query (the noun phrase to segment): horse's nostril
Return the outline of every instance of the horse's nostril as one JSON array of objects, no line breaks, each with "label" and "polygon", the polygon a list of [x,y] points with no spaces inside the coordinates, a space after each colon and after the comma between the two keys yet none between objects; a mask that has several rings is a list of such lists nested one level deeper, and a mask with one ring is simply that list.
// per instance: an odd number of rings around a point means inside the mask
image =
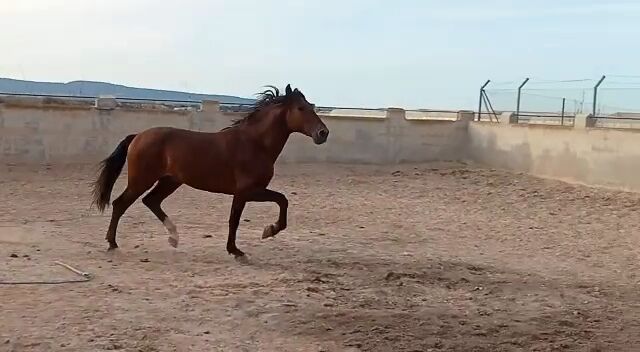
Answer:
[{"label": "horse's nostril", "polygon": [[323,129],[318,132],[320,133],[318,133],[321,138],[327,138],[327,137],[329,133],[329,131],[324,129]]}]

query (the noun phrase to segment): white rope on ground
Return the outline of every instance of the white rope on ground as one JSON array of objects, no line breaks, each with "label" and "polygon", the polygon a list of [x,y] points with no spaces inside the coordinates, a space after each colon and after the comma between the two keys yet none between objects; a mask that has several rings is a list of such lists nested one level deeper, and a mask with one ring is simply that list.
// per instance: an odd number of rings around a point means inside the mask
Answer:
[{"label": "white rope on ground", "polygon": [[55,261],[54,263],[63,267],[69,270],[82,277],[81,279],[69,280],[63,280],[41,281],[0,281],[0,285],[17,285],[40,284],[55,284],[76,283],[87,282],[93,279],[93,277],[90,273],[79,270],[71,266],[60,261]]}]

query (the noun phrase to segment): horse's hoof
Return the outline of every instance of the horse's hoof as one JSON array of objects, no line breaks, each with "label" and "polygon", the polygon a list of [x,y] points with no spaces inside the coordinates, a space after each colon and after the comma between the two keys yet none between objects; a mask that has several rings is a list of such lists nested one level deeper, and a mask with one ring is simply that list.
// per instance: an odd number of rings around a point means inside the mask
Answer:
[{"label": "horse's hoof", "polygon": [[262,235],[262,239],[271,238],[269,237],[274,237],[277,233],[278,232],[276,226],[272,224],[265,227],[265,228]]},{"label": "horse's hoof", "polygon": [[237,262],[241,264],[246,265],[250,264],[250,261],[247,255],[245,254],[237,256],[239,255],[234,256],[234,258]]},{"label": "horse's hoof", "polygon": [[177,248],[178,246],[178,238],[172,237],[168,237],[168,242],[172,247]]},{"label": "horse's hoof", "polygon": [[109,244],[109,246],[107,250],[107,252],[112,252],[116,250],[117,248],[118,250],[118,245],[114,243],[113,244]]}]

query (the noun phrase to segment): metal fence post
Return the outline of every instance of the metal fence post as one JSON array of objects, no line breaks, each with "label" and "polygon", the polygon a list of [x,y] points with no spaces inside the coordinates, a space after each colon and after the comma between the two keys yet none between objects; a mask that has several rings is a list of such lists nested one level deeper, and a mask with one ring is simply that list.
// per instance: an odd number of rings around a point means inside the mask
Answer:
[{"label": "metal fence post", "polygon": [[565,99],[563,96],[562,100],[562,104],[561,119],[561,126],[564,126],[565,107],[565,105],[566,97]]},{"label": "metal fence post", "polygon": [[483,95],[485,87],[490,83],[490,80],[488,80],[481,86],[480,91],[479,100],[478,117],[478,121],[482,120],[481,119],[482,109]]},{"label": "metal fence post", "polygon": [[519,121],[520,104],[521,98],[521,91],[524,86],[529,80],[529,78],[526,78],[521,84],[518,89],[517,97],[516,116],[515,114],[516,121]]},{"label": "metal fence post", "polygon": [[597,96],[598,88],[604,80],[606,77],[604,74],[594,87],[593,98],[593,104],[592,113],[593,117],[596,117],[597,116],[596,112],[597,108]]}]

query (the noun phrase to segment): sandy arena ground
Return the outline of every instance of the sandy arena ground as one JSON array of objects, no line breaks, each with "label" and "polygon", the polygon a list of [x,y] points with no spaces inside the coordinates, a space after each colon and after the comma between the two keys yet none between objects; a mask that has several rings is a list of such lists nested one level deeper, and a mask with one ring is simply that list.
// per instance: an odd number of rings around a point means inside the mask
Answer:
[{"label": "sandy arena ground", "polygon": [[[386,166],[280,166],[271,188],[282,191],[290,198],[290,227],[274,239],[260,240],[262,229],[277,218],[277,205],[252,203],[245,210],[237,244],[250,255],[250,264],[242,265],[226,254],[225,245],[231,198],[181,187],[164,205],[182,235],[179,249],[169,247],[163,225],[138,201],[123,217],[119,234],[120,251],[107,255],[104,237],[110,212],[101,215],[89,208],[89,184],[93,179],[93,168],[86,166],[32,168],[4,165],[0,177],[0,280],[76,279],[76,275],[52,263],[58,259],[95,275],[91,282],[56,285],[0,286],[0,351],[541,351],[638,351],[640,347],[640,212],[639,194],[601,190],[457,164]],[[124,185],[122,176],[115,188],[118,194]]]}]

